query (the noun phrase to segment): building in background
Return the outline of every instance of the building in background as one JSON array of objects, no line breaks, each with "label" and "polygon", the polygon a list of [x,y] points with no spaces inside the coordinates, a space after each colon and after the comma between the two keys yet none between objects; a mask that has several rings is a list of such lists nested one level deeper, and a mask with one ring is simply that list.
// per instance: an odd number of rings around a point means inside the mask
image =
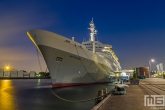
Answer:
[{"label": "building in background", "polygon": [[123,71],[115,72],[115,77],[116,79],[120,79],[124,81],[128,81],[132,76],[133,78],[133,71],[135,70],[121,70]]},{"label": "building in background", "polygon": [[165,74],[165,72],[163,68],[163,63],[158,64],[156,65],[157,71],[152,71],[153,78],[154,77],[163,77],[163,74]]},{"label": "building in background", "polygon": [[136,68],[136,70],[138,74],[138,76],[144,76],[149,77],[149,67],[140,67]]},{"label": "building in background", "polygon": [[164,71],[163,68],[163,63],[159,63],[161,64],[156,65],[157,71]]},{"label": "building in background", "polygon": [[29,78],[30,77],[31,78],[35,78],[36,76],[36,72],[34,71],[26,72],[28,71],[21,70],[17,71],[13,70],[0,70],[0,78],[26,78],[24,77]]}]

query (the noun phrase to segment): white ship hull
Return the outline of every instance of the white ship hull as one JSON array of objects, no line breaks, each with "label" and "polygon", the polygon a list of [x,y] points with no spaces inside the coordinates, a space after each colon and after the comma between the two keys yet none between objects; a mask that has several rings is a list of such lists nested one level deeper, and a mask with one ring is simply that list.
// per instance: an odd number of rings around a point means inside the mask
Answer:
[{"label": "white ship hull", "polygon": [[27,32],[27,33],[29,37],[40,51],[44,58],[51,76],[53,88],[54,87],[68,86],[86,84],[99,83],[108,82],[110,76],[116,69],[115,65],[114,67],[114,62],[110,59],[98,52],[94,53],[86,49],[83,45],[71,40],[67,38],[54,33],[43,30],[31,30]]}]

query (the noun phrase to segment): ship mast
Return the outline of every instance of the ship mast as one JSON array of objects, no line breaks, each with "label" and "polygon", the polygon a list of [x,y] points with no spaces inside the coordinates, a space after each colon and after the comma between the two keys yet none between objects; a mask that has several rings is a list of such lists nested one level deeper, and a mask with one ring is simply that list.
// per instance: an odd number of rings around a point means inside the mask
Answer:
[{"label": "ship mast", "polygon": [[89,25],[90,25],[90,28],[87,28],[91,31],[90,34],[90,38],[91,36],[90,41],[92,41],[93,47],[93,53],[95,53],[95,35],[97,34],[97,30],[95,30],[95,26],[93,21],[93,17],[92,20]]}]

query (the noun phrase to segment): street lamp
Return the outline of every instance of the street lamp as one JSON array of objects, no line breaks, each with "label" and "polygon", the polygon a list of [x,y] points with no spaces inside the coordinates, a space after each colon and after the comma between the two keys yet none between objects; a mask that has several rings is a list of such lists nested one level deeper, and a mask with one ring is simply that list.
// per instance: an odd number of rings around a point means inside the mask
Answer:
[{"label": "street lamp", "polygon": [[4,70],[8,71],[11,70],[11,66],[9,65],[5,65],[4,68]]},{"label": "street lamp", "polygon": [[9,66],[6,66],[6,70],[10,69],[9,68]]},{"label": "street lamp", "polygon": [[149,60],[150,69],[149,67],[150,72],[149,73],[149,78],[151,75],[151,62],[154,62],[154,59],[153,59]]}]

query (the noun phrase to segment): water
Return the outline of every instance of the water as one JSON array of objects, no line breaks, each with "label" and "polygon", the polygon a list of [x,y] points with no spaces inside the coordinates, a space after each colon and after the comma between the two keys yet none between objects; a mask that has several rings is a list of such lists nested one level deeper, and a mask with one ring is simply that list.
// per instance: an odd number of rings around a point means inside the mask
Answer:
[{"label": "water", "polygon": [[101,89],[106,88],[110,91],[115,87],[111,85],[97,84],[92,85],[76,86],[60,88],[52,88],[50,79],[12,79],[10,80],[0,80],[0,110],[90,110],[93,106],[94,108],[95,104],[94,100],[86,102],[75,102],[77,103],[63,101],[55,96],[52,92],[56,93],[56,94],[65,99],[70,100],[84,100],[93,98],[97,96],[97,92]]}]

